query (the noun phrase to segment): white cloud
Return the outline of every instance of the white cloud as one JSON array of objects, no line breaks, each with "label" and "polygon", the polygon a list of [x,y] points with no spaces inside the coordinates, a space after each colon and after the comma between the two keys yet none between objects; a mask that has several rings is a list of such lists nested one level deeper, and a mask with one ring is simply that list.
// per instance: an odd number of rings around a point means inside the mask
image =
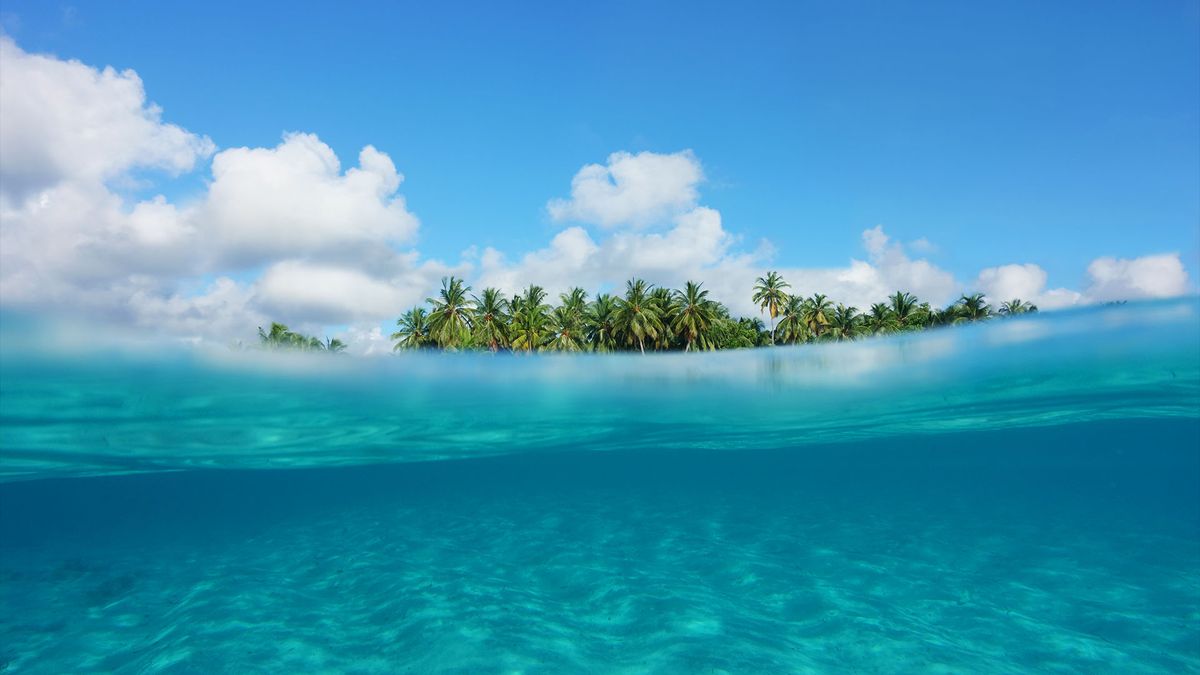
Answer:
[{"label": "white cloud", "polygon": [[919,254],[932,254],[938,252],[938,247],[924,236],[908,243],[908,248],[913,251]]},{"label": "white cloud", "polygon": [[12,206],[66,181],[98,183],[120,177],[133,168],[150,168],[179,173],[192,170],[198,160],[213,153],[212,141],[161,121],[161,109],[147,102],[141,79],[132,70],[117,71],[110,67],[99,70],[75,61],[64,61],[51,56],[26,53],[8,37],[0,35],[0,61],[4,68],[0,84],[0,142],[5,160],[0,166],[0,197]]},{"label": "white cloud", "polygon": [[257,282],[255,287],[258,305],[275,317],[325,323],[344,323],[365,319],[381,320],[397,312],[404,304],[405,296],[400,288],[384,280],[373,278],[356,270],[340,267],[289,260],[272,265]]},{"label": "white cloud", "polygon": [[1081,292],[1064,288],[1046,289],[1047,273],[1037,264],[1012,264],[981,270],[974,287],[986,294],[991,302],[997,303],[1016,298],[1033,302],[1043,309],[1056,309],[1075,305],[1109,301],[1172,297],[1185,294],[1189,290],[1187,273],[1178,254],[1162,254],[1129,259],[1101,258],[1092,261],[1087,270],[1090,283],[1085,291]]},{"label": "white cloud", "polygon": [[548,203],[547,208],[552,218],[558,221],[579,221],[607,227],[626,226],[640,227],[666,220],[693,207],[700,198],[697,187],[704,177],[700,162],[689,149],[672,154],[615,152],[608,157],[606,165],[590,164],[583,167],[572,179],[570,199],[554,199]]},{"label": "white cloud", "polygon": [[390,338],[390,331],[386,332],[378,324],[358,323],[350,326],[344,331],[335,336],[347,343],[347,350],[355,354],[374,356],[391,353],[393,349],[394,343]]},{"label": "white cloud", "polygon": [[1016,298],[1032,300],[1041,294],[1045,287],[1047,274],[1040,266],[1033,264],[1010,264],[982,270],[978,276],[975,287],[990,299],[999,302]]},{"label": "white cloud", "polygon": [[179,291],[168,293],[159,288],[138,289],[128,293],[126,302],[131,314],[130,323],[140,328],[162,334],[221,343],[252,339],[256,328],[267,324],[269,320],[265,314],[254,306],[254,291],[226,277],[220,277],[207,286],[201,293],[187,294]]},{"label": "white cloud", "polygon": [[747,315],[759,312],[750,300],[755,280],[771,269],[779,272],[790,285],[789,292],[805,296],[821,292],[837,302],[857,307],[861,311],[898,290],[913,293],[923,300],[938,304],[948,302],[962,288],[950,273],[923,259],[912,259],[901,244],[892,241],[879,225],[863,232],[862,237],[868,260],[851,259],[845,267],[819,268],[792,268],[766,264],[760,260],[744,258],[720,266],[715,277],[719,286],[714,286],[714,293],[720,288],[720,297],[725,298],[732,309]]},{"label": "white cloud", "polygon": [[0,297],[6,302],[40,303],[68,299],[79,292],[81,286],[105,286],[137,275],[174,276],[199,272],[198,261],[193,248],[193,231],[175,207],[160,197],[127,208],[120,198],[100,185],[83,182],[65,182],[41,192],[37,199],[27,199],[16,208],[0,208]]},{"label": "white cloud", "polygon": [[531,283],[544,286],[553,294],[577,285],[593,291],[600,287],[622,285],[629,277],[638,276],[659,284],[681,284],[684,280],[702,278],[704,270],[721,261],[733,238],[722,228],[720,213],[710,208],[698,207],[675,217],[673,227],[661,233],[617,232],[596,241],[583,227],[570,227],[555,236],[548,247],[527,254],[511,265],[501,253],[493,249],[485,250],[480,262],[479,286],[495,286],[511,293]]},{"label": "white cloud", "polygon": [[1126,259],[1104,257],[1095,260],[1086,268],[1090,283],[1086,293],[1094,301],[1126,300],[1177,296],[1188,292],[1188,275],[1178,254],[1173,253]]},{"label": "white cloud", "polygon": [[[699,162],[689,150],[671,155],[615,153],[609,157],[607,166],[587,165],[572,180],[572,199],[551,201],[550,211],[558,219],[572,219],[614,230],[597,240],[583,227],[572,227],[558,234],[548,246],[510,263],[502,253],[489,249],[481,258],[478,286],[496,286],[510,293],[533,282],[556,294],[575,284],[591,290],[603,287],[618,289],[630,277],[644,277],[652,283],[677,286],[689,279],[704,281],[713,294],[739,314],[757,313],[750,299],[755,280],[770,268],[779,270],[799,294],[824,293],[836,300],[863,307],[898,289],[909,291],[936,302],[948,301],[960,288],[952,275],[923,259],[913,259],[878,226],[862,233],[868,261],[851,260],[846,267],[821,269],[779,268],[767,264],[771,247],[768,241],[756,253],[733,250],[738,239],[723,228],[720,212],[698,204],[697,186],[703,177]],[[673,224],[664,231],[645,233],[640,226],[665,220]]]},{"label": "white cloud", "polygon": [[495,286],[511,293],[532,282],[556,294],[575,284],[591,290],[603,287],[619,290],[627,279],[640,276],[653,283],[677,287],[689,279],[704,282],[714,297],[726,303],[736,313],[748,315],[759,312],[750,300],[755,280],[769,269],[777,269],[791,285],[791,292],[807,295],[819,292],[862,309],[896,290],[905,290],[935,302],[948,301],[960,288],[953,276],[924,260],[913,260],[878,227],[865,231],[863,237],[869,261],[851,260],[847,267],[820,269],[769,266],[763,256],[731,250],[736,239],[722,228],[720,213],[704,206],[677,217],[674,227],[663,233],[617,232],[596,241],[582,228],[570,228],[556,236],[549,247],[528,254],[513,264],[495,250],[484,251],[477,286]]},{"label": "white cloud", "polygon": [[[325,320],[382,319],[400,310],[393,302],[418,302],[448,267],[395,248],[411,239],[419,224],[397,192],[403,178],[387,155],[368,145],[359,155],[358,165],[343,172],[333,150],[311,134],[289,134],[274,148],[231,148],[214,156],[209,186],[184,207],[161,196],[131,203],[108,187],[116,181],[127,182],[133,170],[152,169],[174,174],[190,170],[214,149],[210,140],[161,121],[161,110],[147,102],[140,78],[132,71],[121,72],[24,52],[7,37],[0,37],[3,76],[0,86],[0,302],[54,311],[85,312],[94,318],[192,336],[246,335],[269,314],[279,313],[311,326]],[[263,278],[234,283],[227,275],[265,265]],[[199,289],[198,279],[218,279]]]},{"label": "white cloud", "polygon": [[234,264],[256,263],[284,256],[307,255],[347,258],[361,256],[363,248],[407,243],[418,229],[418,219],[406,210],[404,198],[396,193],[403,179],[388,156],[369,145],[359,154],[359,166],[342,173],[334,151],[312,134],[288,134],[276,148],[234,148],[215,155],[212,165],[213,179],[206,198],[195,215],[198,226],[218,244],[220,256]]},{"label": "white cloud", "polygon": [[1076,305],[1084,300],[1081,293],[1064,288],[1046,289],[1047,273],[1040,266],[1030,263],[1024,264],[1010,264],[982,270],[979,274],[972,289],[984,293],[988,300],[993,305],[1015,299],[1019,299],[1036,304],[1040,310],[1056,309]]}]

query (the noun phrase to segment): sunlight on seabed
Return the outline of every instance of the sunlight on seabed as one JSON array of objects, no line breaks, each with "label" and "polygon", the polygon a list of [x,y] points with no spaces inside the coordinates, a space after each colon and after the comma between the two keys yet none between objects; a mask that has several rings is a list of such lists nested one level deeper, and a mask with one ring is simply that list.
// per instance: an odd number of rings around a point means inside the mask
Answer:
[{"label": "sunlight on seabed", "polygon": [[274,468],[420,461],[542,451],[582,451],[651,448],[714,450],[799,447],[811,444],[899,435],[1061,424],[1106,419],[1200,416],[1200,303],[1191,298],[1040,315],[862,342],[694,354],[493,356],[489,354],[412,354],[365,358],[160,345],[49,325],[26,317],[4,316],[0,358],[0,480],[202,468]]}]

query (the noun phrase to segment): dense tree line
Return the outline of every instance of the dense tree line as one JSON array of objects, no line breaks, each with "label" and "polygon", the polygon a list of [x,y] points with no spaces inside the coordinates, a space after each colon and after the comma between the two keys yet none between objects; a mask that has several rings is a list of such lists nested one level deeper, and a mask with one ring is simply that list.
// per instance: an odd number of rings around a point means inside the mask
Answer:
[{"label": "dense tree line", "polygon": [[982,294],[964,295],[948,307],[937,309],[902,290],[865,310],[835,302],[820,294],[804,297],[788,293],[789,284],[773,271],[756,281],[753,300],[769,317],[769,325],[756,318],[734,318],[725,306],[709,297],[702,284],[688,281],[682,289],[659,288],[639,279],[628,280],[622,295],[602,293],[592,298],[580,287],[559,295],[557,304],[549,304],[546,290],[534,284],[509,298],[496,288],[485,288],[477,296],[457,277],[444,278],[438,295],[404,313],[397,321],[398,330],[391,335],[397,349],[477,350],[527,352],[691,351],[850,340],[862,337],[916,330],[1038,311],[1036,306],[1017,298],[993,308]]},{"label": "dense tree line", "polygon": [[336,338],[323,341],[318,338],[304,335],[290,330],[286,325],[278,323],[272,323],[269,331],[264,331],[263,327],[258,328],[260,344],[263,348],[276,350],[280,349],[304,351],[313,351],[335,353],[345,352],[346,344],[341,340]]},{"label": "dense tree line", "polygon": [[[485,288],[477,296],[457,277],[444,278],[438,295],[404,313],[397,321],[398,330],[391,335],[396,350],[409,349],[475,350],[525,352],[695,351],[848,340],[1036,312],[1036,305],[1014,298],[993,308],[980,293],[964,295],[947,307],[938,309],[901,290],[863,311],[817,294],[806,297],[789,293],[790,286],[776,271],[756,280],[752,300],[768,316],[769,324],[757,318],[734,317],[724,305],[711,299],[701,283],[688,281],[681,290],[656,287],[639,278],[627,281],[623,295],[602,293],[592,298],[580,287],[559,295],[558,304],[550,304],[546,290],[534,284],[509,298],[496,288]],[[272,323],[269,330],[257,329],[262,348],[341,353],[347,345],[338,338],[323,340],[291,331],[285,324]]]}]

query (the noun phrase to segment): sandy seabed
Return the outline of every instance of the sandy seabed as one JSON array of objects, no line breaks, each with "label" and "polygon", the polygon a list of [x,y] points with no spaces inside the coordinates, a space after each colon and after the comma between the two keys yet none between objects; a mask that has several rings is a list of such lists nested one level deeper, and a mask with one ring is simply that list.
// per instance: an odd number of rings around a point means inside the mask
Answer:
[{"label": "sandy seabed", "polygon": [[[873,491],[779,484],[722,488],[687,483],[516,485],[480,490],[487,469],[468,482],[389,493],[377,489],[317,495],[303,508],[259,511],[246,499],[211,513],[178,510],[160,517],[144,511],[74,536],[55,536],[6,546],[0,559],[0,672],[631,672],[1200,672],[1200,541],[1193,523],[1167,527],[1151,512],[1099,508],[1080,499],[1030,500],[1020,492],[959,490],[934,498],[916,493],[869,500]],[[203,489],[253,491],[253,477],[232,487],[218,483]]]}]

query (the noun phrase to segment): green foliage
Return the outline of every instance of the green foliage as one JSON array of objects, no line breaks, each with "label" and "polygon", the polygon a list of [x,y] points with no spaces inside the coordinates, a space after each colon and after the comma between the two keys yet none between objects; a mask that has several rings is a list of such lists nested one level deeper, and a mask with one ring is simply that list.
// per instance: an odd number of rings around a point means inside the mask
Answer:
[{"label": "green foliage", "polygon": [[431,334],[428,315],[425,309],[420,307],[415,307],[404,314],[397,321],[398,330],[390,336],[392,340],[396,341],[393,350],[412,349],[422,349],[431,347],[435,344]]},{"label": "green foliage", "polygon": [[775,330],[775,339],[785,344],[796,344],[808,341],[812,335],[805,317],[805,301],[798,296],[789,296],[781,311],[779,322]]},{"label": "green foliage", "polygon": [[509,303],[497,288],[484,288],[482,296],[473,297],[474,309],[472,325],[472,340],[474,344],[479,345],[493,352],[509,347],[511,343],[510,328],[512,320]]},{"label": "green foliage", "polygon": [[628,280],[625,297],[617,299],[616,326],[618,335],[626,346],[637,346],[640,352],[644,353],[647,340],[653,345],[658,340],[663,337],[666,329],[663,319],[664,310],[659,299],[654,298],[651,294],[652,287],[640,279]]},{"label": "green foliage", "polygon": [[261,326],[257,330],[262,348],[273,350],[314,351],[318,352],[339,353],[345,352],[346,347],[345,343],[339,339],[327,339],[323,341],[318,338],[304,335],[290,330],[286,325],[277,322],[273,322],[269,331],[265,331]]},{"label": "green foliage", "polygon": [[452,277],[442,278],[442,287],[437,298],[428,298],[427,301],[432,307],[429,317],[430,334],[435,343],[444,349],[454,350],[466,346],[471,332],[475,303],[466,296],[471,287],[464,285],[462,280]]},{"label": "green foliage", "polygon": [[814,340],[819,340],[823,338],[829,329],[831,315],[833,310],[832,303],[825,295],[815,294],[810,298],[806,299],[803,305],[802,316]]},{"label": "green foliage", "polygon": [[702,289],[702,283],[687,281],[684,290],[676,291],[673,300],[669,307],[670,328],[683,342],[685,351],[715,349],[712,331],[714,321],[717,316],[716,303],[708,299],[708,291]]},{"label": "green foliage", "polygon": [[585,328],[587,341],[592,351],[605,352],[615,351],[619,346],[617,335],[617,308],[616,299],[610,294],[601,294],[585,309]]},{"label": "green foliage", "polygon": [[859,336],[862,323],[862,318],[855,307],[838,304],[835,309],[831,318],[827,335],[830,340],[845,341],[853,340]]},{"label": "green foliage", "polygon": [[789,295],[783,290],[790,287],[777,272],[772,271],[756,280],[754,293],[752,299],[761,309],[767,311],[771,320],[771,343],[774,344],[775,336],[775,329],[774,322],[782,307],[786,304]]},{"label": "green foliage", "polygon": [[1032,303],[1024,301],[1018,298],[1001,303],[997,313],[1003,316],[1012,316],[1029,313],[1037,313],[1038,307]]},{"label": "green foliage", "polygon": [[[866,313],[817,293],[807,298],[787,293],[788,284],[776,271],[758,279],[751,300],[771,318],[770,328],[759,318],[733,317],[725,306],[711,298],[701,282],[687,281],[682,289],[659,288],[641,279],[629,279],[621,296],[602,293],[589,300],[587,291],[577,287],[559,295],[557,305],[548,304],[546,290],[533,284],[508,300],[497,288],[485,288],[480,295],[468,295],[471,288],[455,277],[444,278],[437,297],[427,299],[428,307],[414,307],[397,320],[398,330],[392,334],[396,350],[439,348],[445,350],[475,349],[496,352],[593,352],[674,350],[686,352],[851,340],[1037,312],[1035,304],[1013,298],[993,309],[982,293],[966,294],[944,309],[937,309],[908,292],[898,291],[883,301],[872,304]],[[261,343],[268,348],[283,348],[337,353],[347,346],[338,339],[323,341],[291,332],[283,324],[272,324],[270,331],[259,330]]]},{"label": "green foliage", "polygon": [[952,306],[954,313],[953,323],[959,323],[986,320],[992,317],[993,313],[983,294],[977,293],[968,295],[964,295]]},{"label": "green foliage", "polygon": [[876,303],[871,306],[869,313],[863,316],[863,327],[870,335],[881,335],[895,332],[901,329],[902,324],[897,315],[887,303]]},{"label": "green foliage", "polygon": [[551,328],[549,315],[550,307],[544,303],[546,293],[541,286],[530,285],[523,294],[516,295],[510,303],[512,310],[512,347],[514,351],[525,351],[529,353],[540,350],[549,337]]}]

